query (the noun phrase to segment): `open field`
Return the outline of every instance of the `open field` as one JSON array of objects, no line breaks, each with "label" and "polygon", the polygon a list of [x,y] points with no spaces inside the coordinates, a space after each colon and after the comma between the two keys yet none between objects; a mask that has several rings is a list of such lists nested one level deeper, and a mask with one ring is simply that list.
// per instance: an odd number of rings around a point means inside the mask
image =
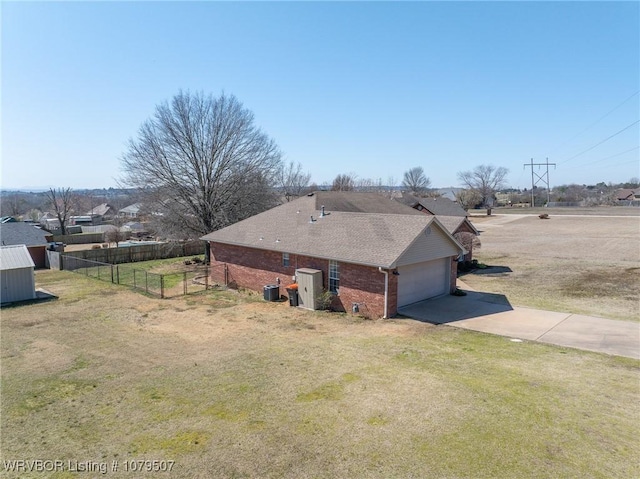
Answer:
[{"label": "open field", "polygon": [[[492,208],[493,214],[515,214],[538,215],[542,213],[546,213],[552,216],[557,215],[602,216],[633,216],[640,217],[640,207],[614,206],[599,206],[597,207],[551,207],[553,208],[540,207],[530,208],[504,207]],[[472,216],[486,216],[486,211],[482,209],[475,210],[471,209],[467,212]]]},{"label": "open field", "polygon": [[[640,476],[639,422],[640,361],[532,343],[514,343],[505,338],[407,320],[368,321],[345,315],[300,310],[285,303],[264,303],[259,295],[217,291],[167,300],[150,298],[121,287],[65,272],[39,271],[36,282],[61,297],[56,301],[1,310],[2,398],[1,408],[2,460],[62,460],[63,469],[46,477],[102,477],[101,473],[83,474],[68,471],[68,461],[107,463],[110,477],[273,477],[308,478],[315,477],[528,478],[628,478]],[[124,468],[132,458],[175,462],[171,473],[126,473]],[[3,472],[3,477],[44,477],[38,474]],[[118,472],[112,472],[113,461],[118,461]]]},{"label": "open field", "polygon": [[[640,321],[640,216],[604,216],[554,215],[552,210],[548,210],[551,219],[543,220],[534,215],[516,216],[499,215],[471,219],[481,232],[482,248],[474,251],[474,257],[486,265],[501,266],[500,270],[482,270],[460,277],[463,281],[476,290],[504,294],[512,304],[548,310],[590,315],[614,319]],[[608,208],[612,210],[628,210],[621,208]]]}]

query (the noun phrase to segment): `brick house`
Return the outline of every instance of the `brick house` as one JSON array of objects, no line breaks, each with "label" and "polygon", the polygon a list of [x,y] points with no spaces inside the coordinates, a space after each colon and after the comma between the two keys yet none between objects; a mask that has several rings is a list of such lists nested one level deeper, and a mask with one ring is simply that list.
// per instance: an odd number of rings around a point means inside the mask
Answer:
[{"label": "brick house", "polygon": [[473,259],[473,246],[474,238],[478,237],[480,233],[469,220],[467,212],[457,203],[445,197],[440,197],[418,198],[405,193],[398,201],[424,214],[436,216],[450,234],[454,236],[463,245],[467,252],[461,260],[470,261]]},{"label": "brick house", "polygon": [[0,242],[2,246],[19,245],[25,245],[34,263],[36,268],[46,268],[46,249],[49,243],[53,241],[53,235],[47,231],[25,222],[13,222],[0,225]]},{"label": "brick house", "polygon": [[435,216],[424,215],[394,201],[378,195],[367,197],[357,193],[317,192],[282,205],[202,237],[210,245],[212,281],[260,291],[268,284],[279,284],[283,287],[295,280],[297,269],[308,268],[322,271],[323,289],[336,293],[332,305],[335,310],[352,311],[356,304],[359,311],[371,317],[393,317],[402,306],[455,291],[456,280],[455,258],[466,252]]}]

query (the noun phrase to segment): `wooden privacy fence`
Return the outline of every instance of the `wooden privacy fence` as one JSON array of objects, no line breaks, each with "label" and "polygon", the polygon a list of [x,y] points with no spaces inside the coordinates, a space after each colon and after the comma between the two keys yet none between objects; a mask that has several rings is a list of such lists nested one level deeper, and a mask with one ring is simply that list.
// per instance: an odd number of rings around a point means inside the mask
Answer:
[{"label": "wooden privacy fence", "polygon": [[174,242],[125,246],[121,247],[69,252],[65,252],[65,256],[69,256],[97,262],[113,264],[130,263],[153,260],[195,255],[201,255],[205,253],[206,246],[206,242],[199,240],[185,242]]},{"label": "wooden privacy fence", "polygon": [[215,278],[221,275],[216,271],[223,267],[195,266],[185,271],[168,273],[155,273],[126,264],[113,264],[84,259],[65,254],[61,255],[63,270],[69,271],[112,283],[131,287],[136,290],[157,296],[163,299],[195,293],[207,290],[220,285],[218,281],[213,282],[209,280],[212,273]]}]

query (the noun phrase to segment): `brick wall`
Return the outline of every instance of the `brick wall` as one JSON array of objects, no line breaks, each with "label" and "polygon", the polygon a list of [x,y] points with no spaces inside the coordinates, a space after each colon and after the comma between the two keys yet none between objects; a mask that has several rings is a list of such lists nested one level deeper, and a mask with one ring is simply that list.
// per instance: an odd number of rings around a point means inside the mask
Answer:
[{"label": "brick wall", "polygon": [[452,257],[451,260],[450,283],[450,291],[448,292],[452,293],[456,290],[457,286],[457,278],[458,264],[457,257]]},{"label": "brick wall", "polygon": [[[475,236],[476,235],[472,228],[464,221],[456,230],[454,234],[461,233],[467,233],[471,234]],[[473,245],[470,241],[469,244],[462,245],[469,251],[464,256],[464,261],[472,261],[473,257]]]},{"label": "brick wall", "polygon": [[36,246],[32,247],[27,248],[32,258],[37,269],[46,268],[46,251],[45,253],[46,247],[44,246]]},{"label": "brick wall", "polygon": [[[280,295],[286,295],[285,287],[292,282],[297,268],[311,268],[323,271],[323,288],[328,289],[328,260],[306,256],[290,254],[290,266],[282,266],[282,253],[211,242],[211,280],[224,285],[226,280],[231,287],[240,287],[262,292],[265,285],[274,284],[280,279]],[[371,318],[380,318],[384,316],[384,285],[385,275],[373,267],[340,262],[340,295],[334,299],[332,307],[339,311],[351,312],[354,303],[358,304],[359,312]],[[388,318],[397,315],[397,299],[398,277],[389,272],[388,299]],[[456,290],[457,266],[456,257],[451,257],[450,293]]]},{"label": "brick wall", "polygon": [[[323,288],[328,289],[328,260],[299,255],[290,254],[290,266],[286,267],[282,265],[282,253],[211,242],[211,264],[213,268],[212,281],[224,283],[223,267],[226,263],[228,283],[232,286],[250,289],[261,292],[266,284],[276,284],[279,277],[281,287],[280,294],[284,295],[286,285],[290,284],[297,268],[311,268],[323,271]],[[360,313],[373,318],[383,317],[384,313],[384,274],[380,273],[377,268],[340,262],[340,294],[331,306],[338,310],[350,312],[354,302],[358,304]],[[389,290],[393,295],[393,304],[390,295],[389,310],[395,314],[397,281],[396,276],[389,275],[390,286]]]}]

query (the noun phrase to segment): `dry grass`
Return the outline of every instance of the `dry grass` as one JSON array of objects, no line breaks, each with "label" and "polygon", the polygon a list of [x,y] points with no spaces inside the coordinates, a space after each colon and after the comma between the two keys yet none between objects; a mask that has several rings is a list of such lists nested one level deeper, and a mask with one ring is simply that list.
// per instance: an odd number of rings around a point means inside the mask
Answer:
[{"label": "dry grass", "polygon": [[476,224],[481,231],[482,248],[474,253],[475,258],[486,264],[508,268],[512,271],[493,274],[486,271],[462,276],[463,282],[478,290],[505,294],[512,304],[550,310],[590,315],[614,319],[640,321],[640,217],[557,216],[551,215],[551,219],[543,221],[534,216],[518,217],[496,217]]},{"label": "dry grass", "polygon": [[[61,296],[59,301],[2,310],[2,459],[47,459],[108,461],[134,459],[176,460],[176,467],[163,477],[292,477],[411,477],[464,478],[561,477],[627,478],[639,476],[638,431],[639,361],[532,343],[514,343],[505,338],[409,321],[367,321],[347,315],[309,312],[233,292],[216,292],[168,300],[148,298],[125,289],[68,273],[44,271],[37,274],[38,283]],[[79,477],[67,471],[52,477]],[[133,477],[121,471],[109,477]],[[5,474],[9,477],[25,477],[29,474]]]}]

